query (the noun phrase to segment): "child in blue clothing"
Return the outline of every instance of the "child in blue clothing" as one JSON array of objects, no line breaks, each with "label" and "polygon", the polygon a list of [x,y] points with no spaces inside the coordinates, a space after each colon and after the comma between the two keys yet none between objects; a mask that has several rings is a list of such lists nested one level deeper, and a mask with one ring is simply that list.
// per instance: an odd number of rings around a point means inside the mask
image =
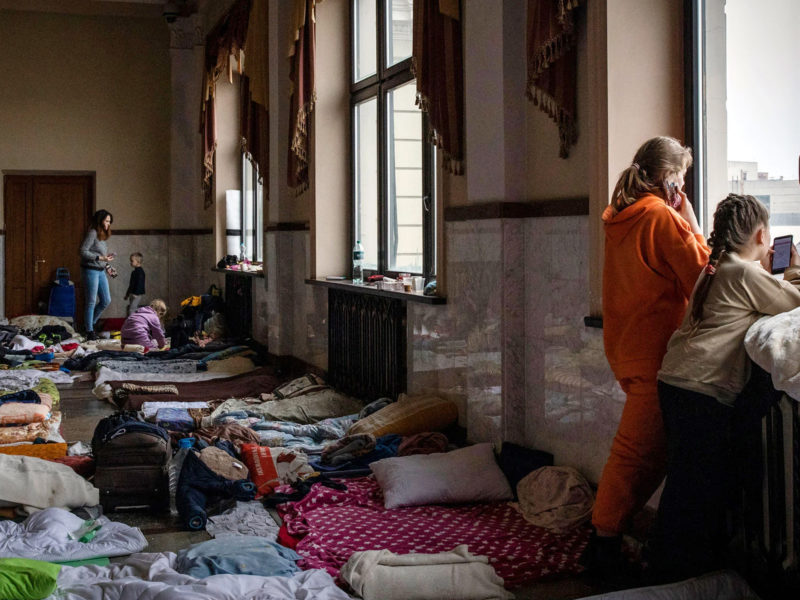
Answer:
[{"label": "child in blue clothing", "polygon": [[140,301],[145,292],[145,274],[142,267],[143,255],[139,252],[135,252],[130,255],[130,264],[133,269],[130,276],[129,285],[124,299],[129,301],[127,309],[127,315],[129,316],[137,310]]}]

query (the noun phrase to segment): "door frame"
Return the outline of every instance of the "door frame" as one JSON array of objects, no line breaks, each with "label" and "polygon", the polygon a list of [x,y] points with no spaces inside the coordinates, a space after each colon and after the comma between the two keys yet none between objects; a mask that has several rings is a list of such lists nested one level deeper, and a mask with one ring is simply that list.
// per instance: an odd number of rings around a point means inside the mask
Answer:
[{"label": "door frame", "polygon": [[[2,186],[0,186],[0,208],[3,212],[2,226],[0,233],[3,242],[2,253],[3,267],[0,273],[0,314],[6,316],[6,294],[7,290],[6,281],[6,245],[8,241],[5,210],[5,191],[7,178],[11,176],[32,177],[52,177],[56,176],[69,177],[89,177],[91,198],[90,197],[89,218],[96,212],[96,194],[97,180],[96,171],[84,170],[35,170],[5,169],[0,171],[2,178]],[[80,284],[76,277],[76,286]]]}]

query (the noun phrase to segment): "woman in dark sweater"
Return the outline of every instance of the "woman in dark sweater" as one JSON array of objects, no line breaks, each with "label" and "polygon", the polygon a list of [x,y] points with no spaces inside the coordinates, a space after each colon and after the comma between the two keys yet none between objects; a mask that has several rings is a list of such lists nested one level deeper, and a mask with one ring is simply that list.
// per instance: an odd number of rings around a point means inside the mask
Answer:
[{"label": "woman in dark sweater", "polygon": [[109,285],[105,270],[114,257],[114,253],[109,253],[106,242],[111,233],[112,214],[105,210],[99,210],[92,217],[91,226],[86,235],[80,248],[81,260],[81,270],[85,291],[85,307],[84,320],[87,338],[96,339],[94,326],[103,310],[110,304],[111,300]]}]

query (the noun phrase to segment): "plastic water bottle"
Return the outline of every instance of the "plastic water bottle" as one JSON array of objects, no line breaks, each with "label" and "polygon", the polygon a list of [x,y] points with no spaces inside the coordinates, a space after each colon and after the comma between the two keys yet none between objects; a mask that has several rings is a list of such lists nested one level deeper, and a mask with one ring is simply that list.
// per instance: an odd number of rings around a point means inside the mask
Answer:
[{"label": "plastic water bottle", "polygon": [[358,285],[363,284],[363,269],[362,265],[364,256],[364,249],[359,240],[357,240],[353,248],[353,258],[352,281],[353,283]]},{"label": "plastic water bottle", "polygon": [[172,458],[168,466],[169,482],[170,506],[170,514],[174,516],[178,514],[176,499],[177,486],[179,478],[186,455],[194,442],[194,438],[184,438],[179,441],[179,445],[178,449]]}]

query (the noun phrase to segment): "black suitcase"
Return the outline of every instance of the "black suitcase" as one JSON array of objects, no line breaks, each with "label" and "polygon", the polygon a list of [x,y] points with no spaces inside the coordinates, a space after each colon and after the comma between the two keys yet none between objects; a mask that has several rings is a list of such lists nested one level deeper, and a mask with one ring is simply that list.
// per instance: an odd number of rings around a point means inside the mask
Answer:
[{"label": "black suitcase", "polygon": [[100,497],[104,511],[112,511],[120,507],[147,506],[158,511],[169,508],[169,483],[168,466],[171,456],[171,447],[168,434],[162,428],[130,419],[124,420],[117,414],[108,419],[116,419],[116,423],[99,423],[93,443],[93,449],[96,466],[94,484],[100,491]]}]

